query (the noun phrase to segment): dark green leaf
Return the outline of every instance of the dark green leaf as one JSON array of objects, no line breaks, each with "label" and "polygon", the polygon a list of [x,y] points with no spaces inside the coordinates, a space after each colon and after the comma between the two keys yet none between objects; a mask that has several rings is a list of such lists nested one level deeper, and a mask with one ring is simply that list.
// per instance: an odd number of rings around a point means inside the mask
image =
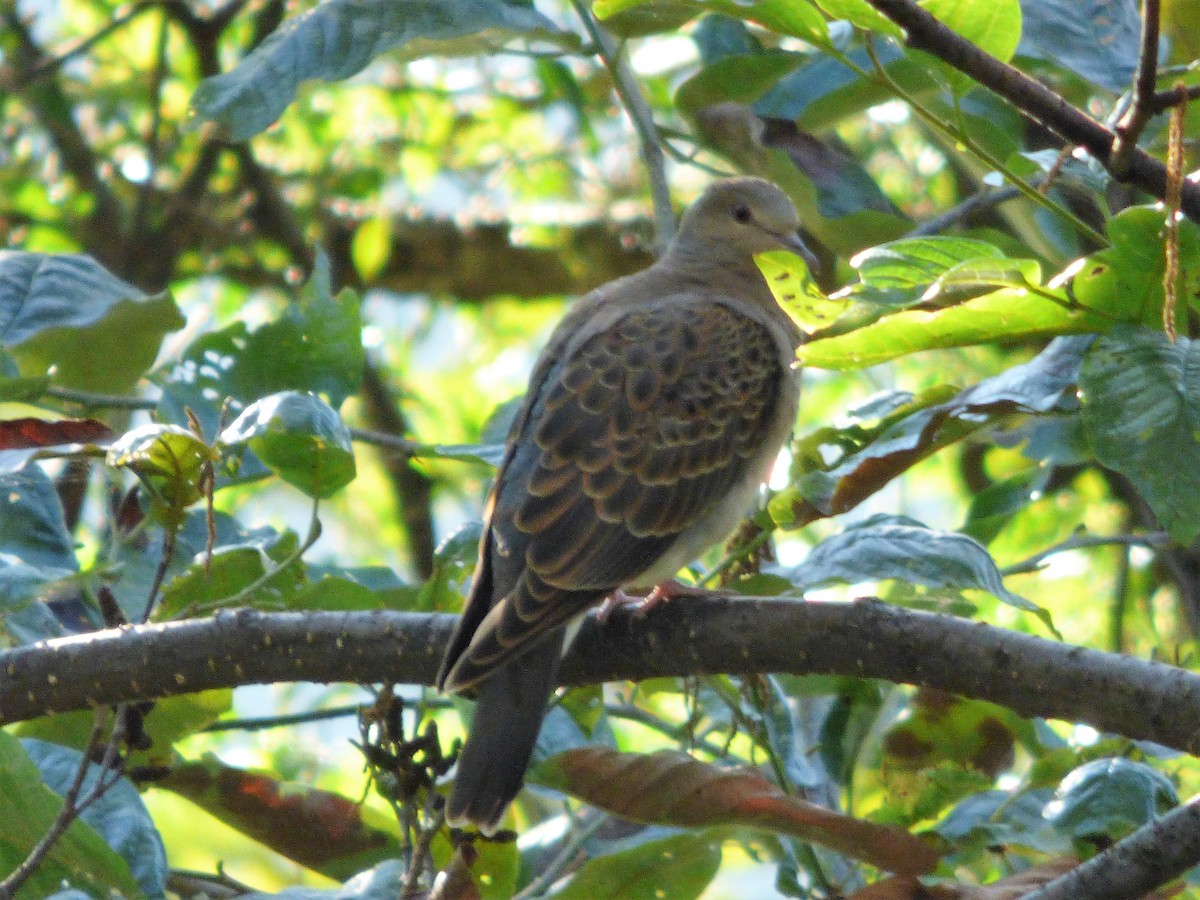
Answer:
[{"label": "dark green leaf", "polygon": [[62,506],[53,482],[38,465],[31,464],[15,472],[0,475],[0,552],[34,567],[70,571],[79,569],[75,554],[75,542],[65,524]]},{"label": "dark green leaf", "polygon": [[[43,254],[0,249],[0,345],[8,348],[23,377],[38,378],[50,373],[55,384],[98,392],[125,393],[152,364],[165,334],[183,326],[184,321],[173,299],[166,293],[150,296],[111,274],[90,257],[82,254]],[[119,346],[122,352],[113,354],[112,348]]]},{"label": "dark green leaf", "polygon": [[935,588],[976,589],[987,591],[1003,601],[1022,609],[1036,611],[1039,607],[1007,589],[993,560],[984,547],[965,535],[949,532],[937,532],[911,520],[884,515],[877,515],[822,542],[811,552],[804,563],[789,570],[786,575],[800,591],[835,582],[854,584],[866,581],[893,579]]},{"label": "dark green leaf", "polygon": [[46,570],[15,562],[10,563],[0,560],[0,648],[29,644],[42,640],[63,636],[66,631],[48,605],[40,599],[48,584],[70,573],[62,570]]},{"label": "dark green leaf", "polygon": [[733,56],[726,56],[704,68],[681,84],[675,94],[674,103],[685,115],[694,114],[696,110],[715,103],[734,101],[746,103],[755,101],[783,77],[804,62],[805,57],[798,53],[776,50]]},{"label": "dark green leaf", "polygon": [[228,141],[245,141],[276,121],[293,99],[304,80],[340,81],[360,72],[375,57],[393,50],[401,60],[431,55],[472,55],[496,48],[517,37],[570,43],[572,38],[535,10],[495,0],[330,0],[291,20],[265,40],[231,72],[204,79],[191,100],[196,116],[220,123]]},{"label": "dark green leaf", "polygon": [[1097,339],[1085,360],[1079,379],[1083,397],[1083,421],[1096,456],[1101,462],[1128,477],[1150,505],[1162,526],[1182,545],[1187,545],[1200,534],[1200,343],[1181,337],[1173,343],[1160,331],[1124,325]]},{"label": "dark green leaf", "polygon": [[1136,0],[1028,0],[1022,4],[1023,32],[1018,50],[1020,54],[1041,58],[1068,69],[1097,85],[1118,94],[1130,88],[1136,72],[1141,24]]},{"label": "dark green leaf", "polygon": [[1043,413],[1054,409],[1062,395],[1075,383],[1088,338],[1073,337],[1055,340],[1036,358],[947,398],[947,388],[937,389],[890,413],[875,426],[837,434],[843,455],[831,465],[825,464],[821,449],[832,443],[828,429],[821,429],[798,442],[793,462],[792,485],[773,496],[767,508],[774,521],[783,528],[798,527],[823,516],[847,511],[916,462],[943,447],[995,421],[1022,412]]},{"label": "dark green leaf", "polygon": [[1056,827],[1065,832],[1080,845],[1117,841],[1180,803],[1174,786],[1166,776],[1146,764],[1118,757],[1091,761],[1072,771],[1059,785],[1054,799],[1046,808],[1045,815]]},{"label": "dark green leaf", "polygon": [[1014,796],[1006,791],[992,790],[974,794],[962,800],[935,827],[936,832],[963,851],[980,852],[989,847],[1018,845],[1046,853],[1066,853],[1071,847],[1045,818],[1042,812],[1054,793],[1049,789],[1024,790]]},{"label": "dark green leaf", "polygon": [[[96,801],[83,811],[82,819],[94,828],[111,848],[124,859],[147,897],[164,896],[168,871],[164,844],[136,788],[127,778],[121,778]],[[50,789],[61,795],[66,793],[84,759],[81,751],[32,738],[25,738],[21,742],[40,772],[43,780]],[[83,797],[88,793],[107,770],[92,763],[83,783]]]},{"label": "dark green leaf", "polygon": [[220,436],[220,442],[231,449],[247,444],[267,467],[285,481],[317,499],[327,498],[349,483],[355,477],[355,464],[349,431],[336,411],[314,394],[286,391],[252,403]]}]

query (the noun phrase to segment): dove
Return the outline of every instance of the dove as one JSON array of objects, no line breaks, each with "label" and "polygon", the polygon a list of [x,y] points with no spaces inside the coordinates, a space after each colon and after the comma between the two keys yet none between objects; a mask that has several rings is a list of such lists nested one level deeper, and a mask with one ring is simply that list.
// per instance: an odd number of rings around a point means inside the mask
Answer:
[{"label": "dove", "polygon": [[778,187],[762,179],[744,177],[715,181],[686,212],[670,245],[650,268],[603,285],[576,302],[551,335],[536,363],[487,501],[477,564],[462,616],[447,648],[436,684],[444,692],[475,692],[474,715],[446,807],[447,822],[493,834],[522,784],[555,683],[569,623],[609,597],[627,589],[653,588],[652,597],[671,596],[671,576],[733,530],[753,506],[798,413],[799,374],[793,364],[802,333],[776,302],[753,256],[782,248],[812,259],[798,236],[799,220],[793,204]]}]

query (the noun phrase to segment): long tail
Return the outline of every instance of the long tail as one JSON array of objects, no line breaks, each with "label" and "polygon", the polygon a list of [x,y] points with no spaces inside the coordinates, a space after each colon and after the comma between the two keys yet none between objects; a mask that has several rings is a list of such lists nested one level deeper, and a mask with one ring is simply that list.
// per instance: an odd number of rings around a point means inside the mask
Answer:
[{"label": "long tail", "polygon": [[480,683],[468,739],[459,757],[456,776],[446,810],[448,824],[458,827],[472,822],[484,833],[490,835],[496,831],[509,804],[520,790],[546,711],[548,700],[555,687],[555,678],[563,644],[561,630]]}]

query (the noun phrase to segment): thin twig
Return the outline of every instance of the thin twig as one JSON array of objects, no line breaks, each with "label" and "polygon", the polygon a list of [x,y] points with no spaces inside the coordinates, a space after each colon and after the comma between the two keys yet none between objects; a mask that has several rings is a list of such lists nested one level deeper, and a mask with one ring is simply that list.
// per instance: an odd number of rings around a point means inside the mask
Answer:
[{"label": "thin twig", "polygon": [[996,189],[986,189],[975,194],[945,212],[918,225],[905,236],[912,237],[935,235],[953,227],[977,212],[994,207],[1021,196],[1021,190],[1010,184]]},{"label": "thin twig", "polygon": [[656,243],[659,253],[664,249],[675,232],[675,220],[665,173],[664,155],[652,112],[627,61],[611,35],[598,24],[584,0],[572,0],[573,5],[595,45],[598,55],[611,74],[616,92],[630,118],[639,139],[641,153],[647,169],[654,209],[656,228]]},{"label": "thin twig", "polygon": [[103,394],[99,393],[65,388],[51,385],[46,388],[43,395],[82,406],[87,409],[118,409],[136,411],[142,410],[146,411],[156,409],[158,400],[139,397]]},{"label": "thin twig", "polygon": [[1026,559],[1000,570],[1002,576],[1007,577],[1012,575],[1032,573],[1039,570],[1043,561],[1053,555],[1071,550],[1105,546],[1130,546],[1153,547],[1168,545],[1171,541],[1169,536],[1164,532],[1154,532],[1142,535],[1132,534],[1102,535],[1073,535],[1059,543],[1037,553]]},{"label": "thin twig", "polygon": [[[1110,162],[1115,133],[1044,85],[957,34],[913,0],[866,0],[869,4],[904,29],[906,46],[932,54],[1008,101],[1028,116],[1060,136],[1066,143],[1079,145],[1107,169]],[[1161,199],[1165,197],[1166,169],[1163,162],[1135,147],[1129,171],[1120,179]],[[1189,218],[1200,222],[1200,184],[1185,182],[1180,207]]]},{"label": "thin twig", "polygon": [[515,896],[514,900],[540,897],[564,872],[578,856],[583,846],[609,819],[608,815],[596,814],[595,818],[577,830],[565,841],[559,853],[551,860],[537,877]]},{"label": "thin twig", "polygon": [[1128,174],[1139,137],[1153,114],[1152,104],[1155,94],[1159,40],[1160,0],[1144,0],[1142,16],[1142,37],[1138,68],[1135,80],[1132,103],[1115,127],[1115,137],[1108,169],[1120,180]]},{"label": "thin twig", "polygon": [[313,722],[360,715],[363,704],[349,704],[342,706],[328,708],[301,713],[249,719],[240,719],[218,720],[201,729],[205,732],[216,732],[237,730],[250,732],[306,724]]},{"label": "thin twig", "polygon": [[81,39],[56,56],[49,58],[26,73],[23,80],[23,85],[27,85],[41,78],[52,74],[71,60],[91,50],[95,45],[132,21],[143,13],[160,5],[159,3],[149,0],[149,2],[138,2],[123,15],[117,16],[89,37]]},{"label": "thin twig", "polygon": [[[1028,182],[1018,176],[1000,159],[985,148],[960,128],[954,127],[926,108],[908,91],[903,88],[890,74],[877,55],[872,38],[868,34],[864,46],[874,68],[878,80],[885,84],[917,114],[926,123],[937,130],[948,135],[997,172],[1028,199],[1069,222],[1082,234],[1098,246],[1107,246],[1107,239],[1067,208],[1041,193]],[[843,63],[854,68],[858,68],[843,54],[840,58]],[[866,77],[866,71],[859,69],[860,73]]]},{"label": "thin twig", "polygon": [[165,530],[161,555],[146,601],[139,623],[144,623],[148,621],[176,549],[179,528],[183,522],[180,521],[169,525]]}]

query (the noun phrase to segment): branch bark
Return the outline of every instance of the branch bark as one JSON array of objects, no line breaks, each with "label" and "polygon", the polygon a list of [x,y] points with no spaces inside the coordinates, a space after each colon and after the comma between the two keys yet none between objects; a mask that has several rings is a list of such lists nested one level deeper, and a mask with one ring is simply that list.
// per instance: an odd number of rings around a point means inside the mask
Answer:
[{"label": "branch bark", "polygon": [[[772,672],[841,674],[930,687],[1005,705],[1023,715],[1063,719],[1190,752],[1200,751],[1200,676],[1172,666],[1059,643],[961,619],[905,610],[868,599],[850,604],[807,603],[790,599],[741,597],[690,600],[661,607],[642,620],[618,609],[604,627],[589,618],[559,674],[563,685],[691,674]],[[164,697],[212,688],[284,681],[432,683],[455,616],[384,611],[345,613],[266,613],[238,609],[202,619],[112,629],[20,647],[0,654],[0,726],[52,712]]]},{"label": "branch bark", "polygon": [[[1053,91],[959,36],[912,0],[868,0],[873,7],[905,30],[907,46],[931,54],[973,78],[1070,143],[1084,148],[1119,180],[1127,182],[1162,200],[1166,194],[1166,166],[1140,149],[1132,148],[1127,172],[1112,172],[1112,160],[1117,134],[1069,103]],[[1181,208],[1193,221],[1200,222],[1200,184],[1185,180]]]}]

